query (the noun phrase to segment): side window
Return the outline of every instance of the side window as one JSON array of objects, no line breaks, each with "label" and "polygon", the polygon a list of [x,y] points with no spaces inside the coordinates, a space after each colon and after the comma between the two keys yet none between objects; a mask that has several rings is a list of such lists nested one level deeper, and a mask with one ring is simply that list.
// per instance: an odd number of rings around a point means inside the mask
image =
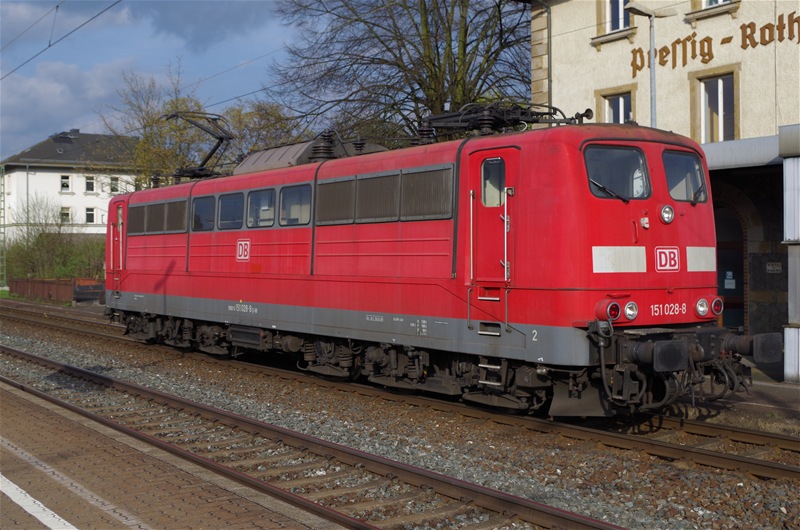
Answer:
[{"label": "side window", "polygon": [[708,197],[706,191],[704,174],[700,160],[695,154],[686,152],[664,151],[663,160],[669,193],[672,198],[679,201],[700,202],[706,202]]},{"label": "side window", "polygon": [[163,232],[165,228],[166,208],[166,203],[155,203],[146,205],[145,230],[146,233],[154,233]]},{"label": "side window", "polygon": [[309,185],[302,185],[283,188],[280,193],[280,214],[279,221],[281,226],[288,226],[305,225],[310,222],[311,206],[311,189]]},{"label": "side window", "polygon": [[143,234],[145,231],[145,205],[140,205],[138,206],[130,206],[128,210],[127,229],[127,235]]},{"label": "side window", "polygon": [[356,189],[356,222],[361,223],[384,222],[397,221],[399,217],[400,201],[400,173],[394,173],[389,175],[371,176],[358,179]]},{"label": "side window", "polygon": [[503,192],[505,188],[505,161],[501,158],[492,158],[483,161],[481,169],[481,197],[483,205],[489,207],[498,207],[504,205],[505,195]]},{"label": "side window", "polygon": [[644,154],[638,149],[632,147],[588,146],[584,154],[590,189],[595,196],[603,198],[612,198],[627,201],[631,199],[645,199],[651,195],[651,187]]},{"label": "side window", "polygon": [[452,215],[453,189],[452,167],[445,168],[403,173],[401,191],[401,220],[447,219]]},{"label": "side window", "polygon": [[165,230],[168,232],[186,232],[186,217],[187,201],[183,200],[166,203],[166,221]]},{"label": "side window", "polygon": [[275,190],[271,189],[261,190],[253,191],[248,194],[247,225],[250,228],[265,227],[270,227],[274,225],[275,211]]},{"label": "side window", "polygon": [[242,227],[243,219],[243,212],[244,198],[242,193],[236,193],[234,194],[222,195],[219,199],[219,217],[218,228],[222,230],[234,229],[238,229]]},{"label": "side window", "polygon": [[316,220],[318,225],[349,224],[354,222],[355,202],[355,178],[349,180],[336,182],[320,183],[317,189]]},{"label": "side window", "polygon": [[212,196],[208,197],[201,197],[193,199],[192,208],[192,231],[209,231],[213,229],[215,216],[215,198]]}]

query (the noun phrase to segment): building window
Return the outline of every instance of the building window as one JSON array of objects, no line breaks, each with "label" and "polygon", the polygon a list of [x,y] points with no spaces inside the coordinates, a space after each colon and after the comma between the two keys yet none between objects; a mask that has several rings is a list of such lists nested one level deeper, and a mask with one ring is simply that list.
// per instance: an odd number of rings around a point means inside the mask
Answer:
[{"label": "building window", "polygon": [[61,175],[60,186],[61,193],[62,192],[69,192],[70,190],[70,179],[69,175]]},{"label": "building window", "polygon": [[94,224],[95,222],[95,208],[86,208],[86,213],[85,211],[86,219],[86,224]]},{"label": "building window", "polygon": [[88,193],[93,193],[95,190],[95,181],[93,176],[89,176],[85,177],[85,191]]},{"label": "building window", "polygon": [[605,112],[605,123],[617,123],[622,124],[632,120],[631,93],[604,96]]},{"label": "building window", "polygon": [[723,4],[730,3],[731,0],[703,0],[702,8],[707,8],[717,6]]},{"label": "building window", "polygon": [[119,177],[110,177],[110,180],[109,189],[111,193],[118,193],[119,191]]},{"label": "building window", "polygon": [[732,73],[722,76],[704,79],[700,81],[701,85],[701,143],[709,143],[735,139],[734,77]]},{"label": "building window", "polygon": [[625,29],[630,27],[630,13],[624,10],[624,7],[630,0],[606,0],[606,32],[609,33],[620,30]]},{"label": "building window", "polygon": [[60,211],[60,220],[62,224],[67,224],[71,222],[71,215],[70,208],[68,207],[62,207]]}]

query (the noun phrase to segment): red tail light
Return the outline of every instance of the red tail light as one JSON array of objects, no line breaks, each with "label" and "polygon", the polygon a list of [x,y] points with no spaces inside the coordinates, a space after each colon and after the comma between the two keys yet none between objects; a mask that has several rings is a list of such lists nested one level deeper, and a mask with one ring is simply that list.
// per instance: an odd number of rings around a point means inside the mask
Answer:
[{"label": "red tail light", "polygon": [[714,315],[719,315],[723,312],[724,306],[723,301],[719,298],[715,298],[712,302],[711,307],[711,309]]}]

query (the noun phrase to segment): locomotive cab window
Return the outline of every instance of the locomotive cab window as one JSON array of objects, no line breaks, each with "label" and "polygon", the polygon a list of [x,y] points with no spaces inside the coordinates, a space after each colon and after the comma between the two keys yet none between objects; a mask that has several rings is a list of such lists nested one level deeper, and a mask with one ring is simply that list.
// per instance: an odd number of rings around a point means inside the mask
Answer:
[{"label": "locomotive cab window", "polygon": [[688,201],[694,203],[707,201],[704,174],[700,160],[695,154],[687,152],[665,151],[663,155],[663,162],[670,196],[674,199],[680,201]]},{"label": "locomotive cab window", "polygon": [[243,210],[244,200],[242,192],[233,194],[223,195],[219,197],[219,215],[218,228],[222,230],[237,229],[242,228],[243,218]]},{"label": "locomotive cab window", "polygon": [[309,185],[302,185],[300,186],[294,186],[281,189],[280,196],[280,216],[279,221],[281,226],[288,226],[305,225],[310,222],[311,206],[311,189]]},{"label": "locomotive cab window", "polygon": [[626,203],[630,200],[647,199],[651,193],[651,187],[644,154],[638,149],[630,147],[588,146],[584,154],[590,189],[595,196],[602,198],[618,199]]},{"label": "locomotive cab window", "polygon": [[504,159],[500,158],[492,158],[483,161],[481,168],[482,205],[489,207],[498,207],[504,205],[505,197],[504,191],[505,187],[505,175],[506,171]]},{"label": "locomotive cab window", "polygon": [[200,197],[194,199],[192,205],[192,231],[208,231],[213,230],[215,215],[215,205],[216,201],[214,197]]},{"label": "locomotive cab window", "polygon": [[269,189],[250,192],[248,195],[248,205],[247,224],[248,228],[265,227],[270,227],[274,225],[275,211],[275,190]]}]

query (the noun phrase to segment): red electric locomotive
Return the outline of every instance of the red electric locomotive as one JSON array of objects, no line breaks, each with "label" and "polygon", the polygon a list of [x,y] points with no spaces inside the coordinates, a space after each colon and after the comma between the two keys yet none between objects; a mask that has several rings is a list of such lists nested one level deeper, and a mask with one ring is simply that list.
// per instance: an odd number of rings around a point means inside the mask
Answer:
[{"label": "red electric locomotive", "polygon": [[[300,367],[332,378],[362,376],[379,385],[438,393],[505,409],[543,410],[554,416],[588,416],[664,407],[683,395],[712,400],[742,388],[749,373],[740,356],[753,353],[759,360],[774,360],[782,350],[780,334],[738,337],[715,324],[724,306],[717,296],[714,217],[704,155],[697,143],[672,133],[631,125],[600,125],[535,113],[536,120],[569,124],[515,133],[473,136],[466,139],[349,156],[356,151],[319,141],[257,153],[245,160],[231,176],[199,180],[117,196],[110,201],[107,249],[107,305],[112,319],[123,322],[133,337],[233,356],[246,350],[297,355]],[[474,114],[453,113],[432,124],[460,123],[488,128],[498,116],[485,108]]]}]

